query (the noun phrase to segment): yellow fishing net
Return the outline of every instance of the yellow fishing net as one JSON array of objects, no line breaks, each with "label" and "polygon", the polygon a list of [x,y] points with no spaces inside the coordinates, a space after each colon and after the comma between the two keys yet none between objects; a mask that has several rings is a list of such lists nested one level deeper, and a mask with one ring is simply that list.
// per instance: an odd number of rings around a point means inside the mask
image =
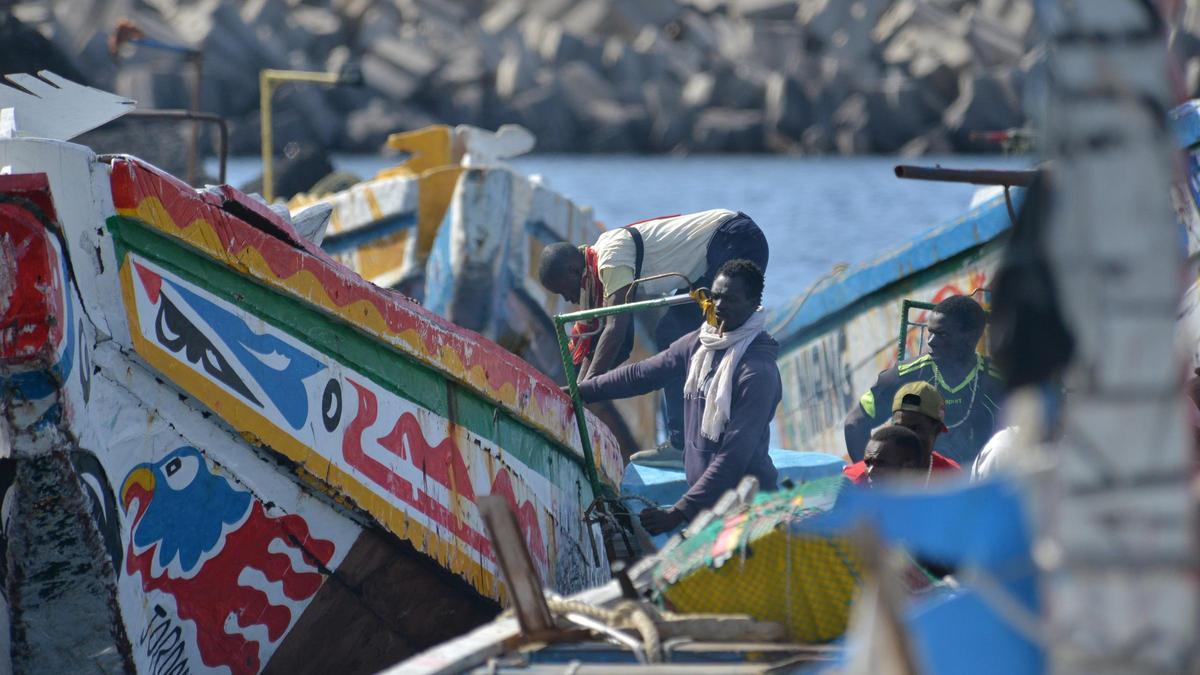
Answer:
[{"label": "yellow fishing net", "polygon": [[845,632],[851,605],[861,583],[861,560],[855,546],[846,538],[789,532],[789,525],[831,509],[847,480],[839,476],[807,483],[796,488],[758,495],[748,509],[718,518],[691,537],[665,549],[652,577],[655,591],[677,611],[703,613],[739,613],[785,625],[790,640],[807,643],[837,639]]}]

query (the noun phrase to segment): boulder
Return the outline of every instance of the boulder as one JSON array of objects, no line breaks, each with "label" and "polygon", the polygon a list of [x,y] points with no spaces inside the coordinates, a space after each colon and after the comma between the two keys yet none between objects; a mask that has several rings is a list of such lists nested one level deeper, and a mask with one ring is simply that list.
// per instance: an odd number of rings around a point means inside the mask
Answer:
[{"label": "boulder", "polygon": [[646,25],[631,44],[633,50],[643,56],[654,76],[669,76],[683,83],[695,73],[702,71],[710,60],[710,56],[695,46],[686,42],[672,40],[653,27]]},{"label": "boulder", "polygon": [[798,4],[796,0],[729,0],[729,13],[736,17],[749,20],[769,20],[792,21],[796,16]]},{"label": "boulder", "polygon": [[[902,29],[892,36],[882,51],[882,60],[887,65],[905,65],[919,58],[927,61],[945,65],[949,69],[956,72],[961,70],[971,63],[973,58],[970,43],[964,38],[941,32],[936,28],[919,25],[910,25]],[[928,65],[926,69],[933,69]]]},{"label": "boulder", "polygon": [[810,127],[814,118],[812,103],[799,81],[775,71],[768,77],[765,93],[764,109],[766,129],[769,137],[781,137],[794,141],[799,141],[805,129]]},{"label": "boulder", "polygon": [[954,152],[954,146],[946,130],[940,124],[925,132],[912,138],[897,150],[896,154],[901,157],[907,158],[931,155],[947,155]]},{"label": "boulder", "polygon": [[389,101],[381,97],[376,97],[366,106],[348,115],[342,139],[343,146],[346,150],[358,152],[377,152],[391,133],[418,129],[438,122],[421,110],[407,104]]},{"label": "boulder", "polygon": [[[563,24],[568,30],[577,35],[609,35],[612,27],[608,25],[612,11],[611,0],[584,0],[573,4],[573,8],[563,16]],[[623,36],[630,40],[633,35]]]},{"label": "boulder", "polygon": [[685,108],[682,99],[682,86],[666,78],[644,83],[643,88],[645,107],[650,119],[649,150],[657,152],[668,152],[674,150],[688,139],[694,113]]},{"label": "boulder", "polygon": [[602,103],[616,103],[617,97],[616,91],[612,84],[590,65],[580,61],[573,61],[561,67],[556,76],[564,102],[577,119],[587,119],[591,112]]},{"label": "boulder", "polygon": [[369,46],[368,54],[372,55],[387,62],[406,73],[418,82],[423,82],[439,65],[437,60],[432,54],[428,45],[421,41],[396,37],[381,37]]},{"label": "boulder", "polygon": [[870,33],[883,13],[891,4],[890,0],[800,0],[796,20],[804,26],[809,39],[819,48],[830,47],[843,47],[847,44],[857,47],[861,43],[868,40]]},{"label": "boulder", "polygon": [[725,108],[710,108],[700,112],[692,131],[691,151],[703,153],[740,152],[760,152],[764,147],[765,141],[763,113],[757,110],[741,110]]},{"label": "boulder", "polygon": [[623,103],[631,104],[640,102],[643,97],[643,84],[647,79],[642,56],[634,51],[620,38],[613,37],[606,40],[601,59],[605,77],[615,86],[618,97]]},{"label": "boulder", "polygon": [[392,3],[381,3],[375,2],[364,12],[361,20],[358,24],[356,43],[367,48],[379,39],[393,37],[399,34],[399,29],[403,22],[403,18]]},{"label": "boulder", "polygon": [[729,108],[760,109],[765,99],[766,82],[768,73],[746,64],[724,65],[714,69],[715,85],[712,96],[712,105]]},{"label": "boulder", "polygon": [[5,9],[0,9],[0,62],[4,65],[5,73],[33,73],[46,68],[63,77],[82,84],[92,84],[74,64],[69,56],[34,28],[26,26]]},{"label": "boulder", "polygon": [[591,152],[612,154],[617,153],[628,153],[644,151],[649,145],[650,126],[645,107],[634,105],[622,105],[614,101],[600,101],[589,112],[582,127],[585,140],[583,149]]},{"label": "boulder", "polygon": [[376,55],[369,53],[362,60],[360,65],[365,85],[392,101],[405,101],[411,98],[418,90],[421,84],[418,78],[407,71]]},{"label": "boulder", "polygon": [[520,93],[534,87],[537,68],[534,57],[519,43],[512,43],[500,61],[495,74],[495,89],[498,97],[504,101],[508,101]]},{"label": "boulder", "polygon": [[880,16],[872,30],[872,40],[880,45],[889,41],[900,29],[909,24],[917,10],[917,0],[895,0]]},{"label": "boulder", "polygon": [[526,4],[521,0],[501,0],[490,7],[480,18],[478,24],[483,31],[492,35],[501,35],[515,31],[519,20],[525,13]]},{"label": "boulder", "polygon": [[481,83],[487,74],[486,67],[481,50],[468,48],[459,51],[441,66],[433,77],[433,81],[439,89],[444,88],[455,88],[463,85]]},{"label": "boulder", "polygon": [[1007,70],[981,73],[964,72],[960,78],[960,92],[958,97],[943,113],[943,124],[950,133],[956,148],[963,151],[977,152],[992,149],[979,142],[970,139],[971,132],[1001,130],[1022,126],[1024,119],[1012,73]]},{"label": "boulder", "polygon": [[435,98],[438,116],[443,122],[454,125],[465,124],[476,126],[485,126],[485,108],[487,101],[487,93],[485,87],[479,83],[465,83],[453,88],[444,88],[440,90],[440,95]]},{"label": "boulder", "polygon": [[563,15],[562,20],[568,30],[578,35],[600,37],[616,36],[632,41],[644,28],[664,26],[680,17],[681,9],[673,0],[583,0],[575,3],[570,11]]},{"label": "boulder", "polygon": [[551,152],[576,151],[581,149],[578,144],[578,127],[570,111],[562,104],[561,97],[556,82],[549,82],[520,93],[513,99],[511,103],[517,122],[534,132],[538,140],[537,147],[540,152]]},{"label": "boulder", "polygon": [[920,54],[907,64],[907,71],[910,79],[925,98],[928,105],[935,108],[943,109],[958,97],[958,73],[948,65],[929,54]]},{"label": "boulder", "polygon": [[870,140],[867,129],[869,120],[867,98],[865,94],[857,93],[850,96],[840,104],[833,114],[831,120],[833,127],[833,145],[838,154],[847,155],[864,154],[871,151]]},{"label": "boulder", "polygon": [[754,38],[754,23],[732,19],[724,17],[713,17],[710,22],[716,54],[711,60],[717,62],[741,63],[754,57],[755,46],[753,42]]},{"label": "boulder", "polygon": [[343,21],[331,10],[321,7],[299,5],[291,9],[288,20],[301,31],[304,37],[304,44],[300,47],[310,54],[322,55],[346,43],[348,38]]},{"label": "boulder", "polygon": [[973,60],[976,64],[991,67],[1015,64],[1024,54],[1024,43],[1022,35],[1011,32],[1004,23],[976,12],[971,15],[967,35],[967,39],[972,48]]},{"label": "boulder", "polygon": [[756,22],[750,26],[751,31],[749,57],[756,64],[768,70],[791,74],[799,72],[806,58],[804,29],[793,22]]},{"label": "boulder", "polygon": [[801,137],[799,147],[800,152],[807,155],[819,155],[828,154],[834,151],[833,135],[825,124],[815,124],[805,130]]},{"label": "boulder", "polygon": [[724,18],[719,16],[706,17],[692,11],[684,11],[678,19],[679,31],[678,40],[692,45],[703,52],[710,53],[716,51],[720,47],[713,25]]},{"label": "boulder", "polygon": [[538,52],[542,60],[547,63],[563,63],[574,60],[584,61],[596,67],[601,61],[602,48],[595,38],[589,37],[583,37],[565,30],[563,24],[556,22],[549,22],[541,33]]},{"label": "boulder", "polygon": [[681,102],[684,108],[696,112],[702,109],[709,107],[712,102],[717,79],[711,74],[706,72],[697,72],[686,80],[681,91]]},{"label": "boulder", "polygon": [[938,122],[940,108],[929,107],[923,93],[911,82],[896,74],[885,79],[880,87],[866,95],[868,124],[867,129],[872,152],[893,153],[914,137],[919,135]]}]

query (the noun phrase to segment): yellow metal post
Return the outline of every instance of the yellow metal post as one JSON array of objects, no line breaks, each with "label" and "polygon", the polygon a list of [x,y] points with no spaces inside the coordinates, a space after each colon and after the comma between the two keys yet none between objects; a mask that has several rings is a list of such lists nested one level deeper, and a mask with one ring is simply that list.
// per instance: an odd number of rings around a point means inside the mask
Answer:
[{"label": "yellow metal post", "polygon": [[271,104],[272,95],[277,85],[283,82],[308,82],[329,85],[358,83],[352,78],[348,78],[342,74],[336,73],[267,69],[260,71],[260,82],[261,153],[263,168],[263,195],[268,203],[274,201],[273,178],[273,150]]}]

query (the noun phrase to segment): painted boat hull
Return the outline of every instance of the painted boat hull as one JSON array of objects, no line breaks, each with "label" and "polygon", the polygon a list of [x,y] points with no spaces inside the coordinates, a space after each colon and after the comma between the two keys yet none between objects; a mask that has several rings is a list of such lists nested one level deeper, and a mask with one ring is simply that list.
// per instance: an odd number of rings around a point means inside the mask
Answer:
[{"label": "painted boat hull", "polygon": [[[895,364],[901,307],[904,299],[935,303],[948,296],[986,290],[999,263],[1011,223],[1002,195],[977,205],[961,217],[934,229],[902,248],[816,292],[795,312],[774,334],[783,347],[778,361],[783,381],[783,398],[775,419],[779,444],[786,448],[846,455],[843,425],[845,417],[881,372]],[[1191,101],[1171,111],[1170,120],[1178,148],[1182,148],[1184,173],[1169,195],[1177,214],[1186,254],[1195,261],[1200,245],[1200,101]],[[1193,366],[1200,366],[1200,282],[1191,278],[1181,304],[1179,326],[1185,351],[1192,356]],[[920,333],[915,327],[906,336],[906,354],[918,354]],[[913,313],[913,321],[924,322],[925,311]],[[1014,200],[1019,207],[1021,192],[1014,189]]]},{"label": "painted boat hull", "polygon": [[[13,667],[22,672],[58,672],[98,653],[117,671],[246,673],[324,668],[365,672],[473,627],[493,616],[504,596],[475,501],[486,493],[503,495],[516,512],[544,583],[565,593],[585,589],[609,578],[602,543],[582,514],[593,498],[570,405],[552,381],[492,342],[431,315],[400,295],[368,284],[296,234],[288,223],[229,187],[201,193],[133,158],[98,158],[80,145],[27,138],[0,142],[0,161],[15,174],[0,177],[0,238],[5,245],[4,347],[0,381],[6,414],[0,428],[11,454],[0,474],[14,508],[5,511],[5,551],[15,571],[5,579]],[[605,483],[618,486],[623,467],[615,438],[593,418],[589,426],[595,463]]]},{"label": "painted boat hull", "polygon": [[[783,386],[783,397],[774,421],[780,445],[792,449],[824,452],[847,456],[842,423],[863,392],[873,385],[878,374],[895,363],[901,307],[905,299],[935,303],[951,295],[970,294],[989,285],[1006,241],[1009,218],[1002,196],[982,204],[959,219],[936,230],[889,257],[813,294],[789,324],[774,333],[783,346],[778,360]],[[909,354],[918,353],[919,329],[909,329],[906,348]],[[913,321],[923,322],[925,311],[912,313]]]},{"label": "painted boat hull", "polygon": [[[588,209],[499,162],[466,167],[451,163],[416,172],[404,165],[338,193],[314,199],[305,197],[292,202],[293,209],[324,201],[334,207],[329,234],[321,246],[329,254],[377,285],[393,288],[420,300],[426,309],[493,340],[559,382],[566,383],[551,316],[576,309],[557,296],[544,291],[537,279],[536,264],[542,246],[561,241],[590,242],[601,232]],[[658,396],[647,395],[591,407],[614,433],[626,454],[657,444]],[[650,316],[635,322],[634,361],[654,354]]]}]

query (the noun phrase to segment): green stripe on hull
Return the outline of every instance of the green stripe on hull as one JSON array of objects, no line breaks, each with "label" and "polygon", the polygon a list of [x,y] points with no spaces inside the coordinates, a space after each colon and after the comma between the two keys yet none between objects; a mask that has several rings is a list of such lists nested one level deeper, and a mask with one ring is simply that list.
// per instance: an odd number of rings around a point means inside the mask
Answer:
[{"label": "green stripe on hull", "polygon": [[[108,229],[113,233],[116,258],[123,261],[128,251],[136,252],[219,297],[238,306],[276,328],[304,342],[345,367],[368,378],[384,388],[496,443],[499,447],[570,494],[570,481],[575,481],[588,496],[592,492],[584,474],[582,458],[534,428],[521,422],[500,406],[395,349],[295,299],[280,294],[252,280],[245,278],[126,217],[114,216],[107,220]],[[565,464],[573,468],[568,476],[560,476]]]}]

